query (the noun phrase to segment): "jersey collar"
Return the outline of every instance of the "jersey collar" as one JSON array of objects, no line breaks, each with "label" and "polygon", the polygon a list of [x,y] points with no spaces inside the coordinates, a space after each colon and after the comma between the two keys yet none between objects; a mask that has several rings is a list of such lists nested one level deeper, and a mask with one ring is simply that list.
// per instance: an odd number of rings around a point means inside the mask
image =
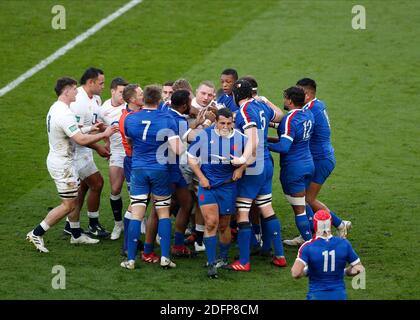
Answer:
[{"label": "jersey collar", "polygon": [[186,115],[182,114],[176,110],[170,107],[168,109],[182,117],[186,118]]},{"label": "jersey collar", "polygon": [[253,99],[255,98],[251,98],[247,100],[239,107],[241,108],[246,104],[249,102],[249,103],[255,100]]}]

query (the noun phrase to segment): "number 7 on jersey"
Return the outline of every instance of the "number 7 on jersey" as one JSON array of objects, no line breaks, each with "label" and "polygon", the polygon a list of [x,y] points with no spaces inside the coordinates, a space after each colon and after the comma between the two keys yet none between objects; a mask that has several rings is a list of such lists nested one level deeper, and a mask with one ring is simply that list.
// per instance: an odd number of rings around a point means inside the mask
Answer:
[{"label": "number 7 on jersey", "polygon": [[146,125],[143,133],[142,140],[146,140],[147,132],[151,124],[151,121],[148,121],[144,120],[143,119],[142,124],[145,124]]}]

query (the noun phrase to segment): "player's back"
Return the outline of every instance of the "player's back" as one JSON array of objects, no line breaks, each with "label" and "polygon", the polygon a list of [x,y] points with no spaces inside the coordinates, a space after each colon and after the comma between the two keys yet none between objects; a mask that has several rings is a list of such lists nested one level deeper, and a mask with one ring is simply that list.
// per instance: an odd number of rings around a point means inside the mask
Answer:
[{"label": "player's back", "polygon": [[309,292],[312,292],[328,290],[345,290],[344,275],[344,270],[347,264],[352,262],[353,250],[348,240],[332,236],[328,240],[320,237],[315,238],[304,243],[299,250],[299,257],[301,257],[307,262],[309,275]]},{"label": "player's back", "polygon": [[157,170],[168,170],[167,148],[159,148],[167,142],[168,137],[176,136],[176,129],[173,118],[165,111],[148,109],[144,109],[140,112],[131,113],[126,117],[124,127],[125,135],[131,139],[132,142],[133,156],[132,168],[152,169]]},{"label": "player's back", "polygon": [[257,106],[258,104],[259,108],[259,114],[261,122],[262,129],[264,130],[264,141],[260,141],[259,143],[264,143],[264,155],[265,159],[267,159],[271,158],[271,154],[268,148],[268,132],[269,128],[268,124],[274,119],[275,115],[275,113],[272,108],[271,108],[265,103],[261,101],[254,100]]},{"label": "player's back", "polygon": [[313,133],[310,142],[310,149],[314,160],[321,159],[325,159],[334,156],[334,149],[331,143],[331,131],[330,124],[325,104],[321,101],[316,98],[309,103],[303,108],[310,110],[313,114],[315,123]]},{"label": "player's back", "polygon": [[309,144],[313,131],[314,119],[312,114],[309,110],[295,109],[287,113],[283,118],[278,129],[279,136],[283,136],[293,141],[288,152],[281,154],[280,161],[281,166],[292,164],[296,164],[298,162],[313,162]]}]

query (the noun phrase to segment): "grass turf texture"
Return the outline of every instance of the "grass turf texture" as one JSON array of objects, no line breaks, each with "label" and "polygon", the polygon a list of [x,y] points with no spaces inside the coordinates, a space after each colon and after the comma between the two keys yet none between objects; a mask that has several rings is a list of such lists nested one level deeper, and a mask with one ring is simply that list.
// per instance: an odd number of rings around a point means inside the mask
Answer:
[{"label": "grass turf texture", "polygon": [[[55,99],[53,88],[56,79],[64,74],[79,78],[85,68],[92,65],[105,69],[107,87],[114,76],[121,76],[144,85],[186,76],[195,87],[201,80],[210,79],[217,83],[220,72],[226,67],[235,67],[241,75],[251,74],[257,77],[263,94],[282,106],[281,91],[305,75],[314,78],[319,83],[318,97],[327,102],[333,132],[332,139],[336,152],[337,166],[321,193],[320,199],[341,216],[354,222],[349,238],[367,269],[365,290],[352,290],[350,279],[346,280],[349,299],[419,299],[419,225],[416,215],[420,206],[419,156],[420,114],[416,105],[416,95],[420,62],[417,44],[420,4],[415,1],[359,1],[367,10],[367,29],[362,31],[351,29],[353,1],[212,1],[204,3],[197,1],[150,1],[146,0],[0,99],[2,118],[0,125],[1,190],[0,195],[0,241],[2,250],[0,268],[0,299],[305,299],[308,280],[293,281],[288,269],[277,269],[261,258],[252,259],[252,273],[221,272],[218,280],[206,280],[205,255],[190,260],[177,259],[177,270],[164,271],[157,266],[138,262],[138,269],[133,272],[121,269],[119,251],[121,242],[103,241],[97,246],[71,246],[68,239],[62,239],[62,223],[51,229],[44,237],[50,254],[40,255],[24,240],[26,233],[44,218],[48,208],[59,203],[54,185],[47,172],[45,162],[48,150],[44,116]],[[51,27],[53,1],[1,1],[0,6],[1,19],[0,50],[0,86],[3,86],[126,2],[120,1],[61,1],[67,10],[67,30],[55,31]],[[291,209],[283,197],[278,179],[277,157],[273,182],[274,207],[282,222],[283,239],[297,234]],[[102,197],[101,220],[110,231],[113,225],[108,197],[109,191],[106,161],[96,158],[106,182]],[[62,264],[67,270],[66,290],[51,289],[52,266]],[[286,247],[286,256],[291,267],[298,250]],[[87,226],[85,209],[82,214],[82,226]],[[109,90],[104,90],[103,99],[109,98]],[[129,203],[124,192],[124,204]]]}]

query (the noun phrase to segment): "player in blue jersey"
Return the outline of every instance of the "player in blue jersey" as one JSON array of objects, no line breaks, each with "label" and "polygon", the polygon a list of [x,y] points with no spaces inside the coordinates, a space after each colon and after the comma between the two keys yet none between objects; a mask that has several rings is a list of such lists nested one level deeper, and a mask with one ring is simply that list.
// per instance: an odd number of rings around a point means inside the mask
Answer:
[{"label": "player in blue jersey", "polygon": [[310,240],[312,235],[309,221],[306,215],[305,208],[305,194],[313,175],[314,169],[313,161],[309,146],[309,142],[313,131],[314,120],[311,112],[307,110],[303,110],[305,95],[303,89],[296,87],[290,87],[284,91],[284,105],[286,110],[290,110],[283,118],[277,130],[279,141],[276,143],[270,143],[269,147],[271,151],[280,153],[280,181],[286,198],[292,206],[295,216],[295,223],[301,235],[305,241]]},{"label": "player in blue jersey", "polygon": [[125,134],[133,147],[130,192],[132,215],[128,230],[128,260],[121,263],[122,268],[135,269],[136,246],[140,235],[141,224],[145,214],[149,197],[151,194],[159,220],[158,225],[158,233],[160,238],[161,254],[160,265],[165,268],[173,268],[177,266],[169,258],[170,251],[171,221],[169,217],[169,210],[171,199],[171,193],[169,183],[169,174],[168,163],[174,161],[167,147],[176,154],[181,154],[184,148],[180,139],[176,133],[177,129],[175,122],[168,113],[157,109],[161,96],[161,90],[159,86],[150,85],[144,89],[144,106],[141,112],[129,114],[125,120]]},{"label": "player in blue jersey", "polygon": [[[260,211],[253,201],[250,211],[250,220],[252,225],[251,248],[251,255],[256,255],[271,256],[271,243],[267,237],[270,236],[268,232],[262,232],[265,231],[265,224],[263,224],[261,229],[260,215]],[[254,77],[250,76],[245,76],[240,78],[246,80],[251,84],[252,88],[252,97],[256,100],[266,105],[262,107],[266,109],[268,107],[274,110],[277,114],[282,115],[275,118],[276,122],[269,122],[272,127],[278,126],[279,122],[283,115],[283,111],[270,101],[266,97],[258,95],[258,83]],[[261,247],[261,239],[263,245],[261,249]],[[266,112],[266,114],[270,114],[270,112]]]},{"label": "player in blue jersey", "polygon": [[[332,218],[327,210],[320,210],[314,214],[313,221],[315,233],[314,238],[306,242],[300,247],[297,258],[291,270],[292,277],[297,279],[307,275],[309,278],[309,291],[307,295],[307,300],[343,300],[347,299],[346,290],[344,280],[344,275],[351,276],[355,276],[365,271],[360,259],[353,249],[349,241],[338,237],[333,237],[331,233]],[[345,268],[348,263],[349,267]]]},{"label": "player in blue jersey", "polygon": [[[231,155],[237,157],[241,156],[244,148],[246,136],[233,128],[233,115],[228,108],[222,108],[217,112],[215,125],[200,132],[200,133],[191,144],[188,150],[188,161],[193,171],[197,176],[199,180],[198,197],[199,203],[205,222],[205,228],[204,241],[207,255],[208,273],[209,278],[217,278],[217,267],[226,266],[228,258],[228,252],[230,245],[230,234],[229,225],[231,215],[235,213],[236,190],[236,181],[240,179],[246,169],[246,164],[239,167],[233,166],[230,162]],[[216,260],[216,244],[217,242],[216,235],[218,229],[219,231],[220,260]]]},{"label": "player in blue jersey", "polygon": [[[313,113],[315,122],[314,129],[310,142],[310,149],[314,161],[315,171],[308,189],[306,193],[306,203],[307,201],[306,211],[311,221],[313,213],[322,209],[329,210],[325,205],[316,198],[326,180],[332,172],[336,163],[333,147],[330,140],[331,132],[330,124],[325,104],[316,98],[316,82],[308,78],[303,78],[297,82],[297,86],[301,87],[305,93],[305,104],[304,109],[308,109]],[[333,225],[337,228],[338,235],[345,238],[349,229],[351,228],[351,222],[340,219],[335,213],[330,210],[333,221]],[[304,242],[300,236],[291,240],[285,240],[284,243],[290,245],[300,245]]]},{"label": "player in blue jersey", "polygon": [[249,221],[249,211],[254,200],[264,219],[264,223],[270,236],[267,241],[274,244],[275,254],[273,258],[272,263],[277,266],[282,267],[286,266],[286,261],[281,240],[281,230],[280,223],[272,207],[272,188],[273,162],[268,147],[267,139],[268,131],[268,123],[271,121],[279,121],[283,115],[276,112],[272,109],[252,98],[252,86],[247,80],[239,80],[234,83],[233,92],[235,103],[241,107],[237,113],[235,123],[237,128],[247,136],[247,140],[242,157],[233,157],[232,164],[237,165],[247,164],[248,167],[243,177],[238,183],[238,192],[236,205],[237,209],[238,237],[238,241],[240,252],[239,260],[234,261],[229,267],[236,271],[250,271],[250,247],[251,227]]},{"label": "player in blue jersey", "polygon": [[223,91],[223,94],[217,98],[217,104],[221,105],[230,109],[231,112],[235,113],[239,110],[239,106],[236,104],[232,94],[233,85],[238,79],[238,72],[234,69],[226,69],[222,72],[220,80]]},{"label": "player in blue jersey", "polygon": [[[176,157],[176,163],[169,165],[170,182],[171,184],[173,195],[179,205],[179,209],[176,215],[174,244],[171,251],[171,254],[176,257],[191,257],[192,253],[188,247],[184,243],[184,234],[189,221],[193,200],[186,181],[180,169],[180,161],[179,157]],[[189,130],[186,116],[188,115],[191,104],[190,92],[187,90],[177,90],[172,94],[171,101],[171,105],[167,112],[174,119],[176,126],[176,134],[180,137],[182,141],[186,141],[188,136]]]}]

